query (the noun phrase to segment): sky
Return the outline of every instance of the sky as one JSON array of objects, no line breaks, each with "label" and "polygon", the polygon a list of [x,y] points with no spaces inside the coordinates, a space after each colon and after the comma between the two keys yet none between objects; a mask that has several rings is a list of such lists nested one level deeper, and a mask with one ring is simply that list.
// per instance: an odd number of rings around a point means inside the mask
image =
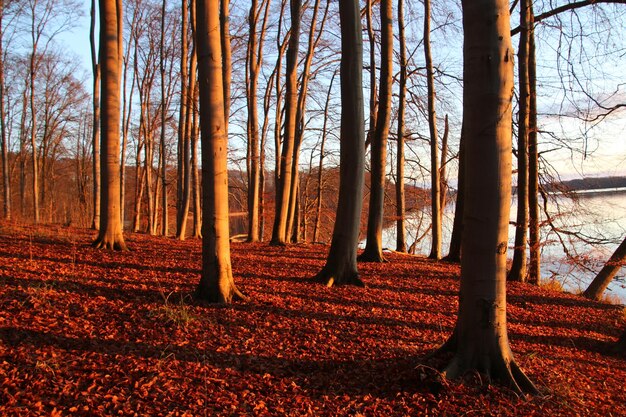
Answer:
[{"label": "sky", "polygon": [[[553,151],[554,146],[546,145],[541,150],[545,151],[550,161],[564,179],[576,178],[583,176],[626,175],[626,111],[622,111],[618,117],[612,117],[588,133],[587,150],[594,152],[586,157],[580,155],[586,148],[581,139],[589,126],[574,119],[560,119],[545,117],[540,120],[541,127],[546,130],[557,132],[562,136],[571,139],[577,152],[573,155],[569,150]],[[84,72],[83,77],[86,81],[86,88],[91,89],[91,61],[89,39],[89,18],[90,0],[83,0],[83,16],[75,22],[76,25],[71,32],[62,33],[58,39],[58,43],[81,62]],[[602,88],[602,84],[610,79],[615,83],[614,79],[623,75],[617,71],[624,66],[607,59],[605,71],[601,71],[607,78],[596,81],[596,88]],[[543,110],[547,112],[560,105],[558,94],[547,88],[539,93],[543,102]],[[543,60],[544,69],[555,66],[557,51],[550,46],[558,41],[547,39],[543,43],[545,56]],[[617,99],[626,97],[626,90],[617,93]],[[579,65],[584,65],[583,58],[578,58]],[[512,39],[516,47],[517,38]],[[559,77],[556,71],[553,77]]]}]

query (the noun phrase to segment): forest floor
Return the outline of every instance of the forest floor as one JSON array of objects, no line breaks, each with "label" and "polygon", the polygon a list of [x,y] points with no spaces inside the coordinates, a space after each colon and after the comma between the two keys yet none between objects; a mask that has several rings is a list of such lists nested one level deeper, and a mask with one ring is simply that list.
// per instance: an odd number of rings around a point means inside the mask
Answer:
[{"label": "forest floor", "polygon": [[0,416],[74,415],[313,416],[542,415],[626,415],[626,358],[612,354],[610,349],[624,327],[624,307],[588,301],[574,295],[516,283],[508,285],[508,330],[516,361],[540,389],[540,395],[522,398],[506,388],[487,384],[477,374],[455,381],[440,380],[438,372],[451,357],[427,358],[450,334],[456,319],[459,266],[418,257],[389,254],[389,264],[359,264],[367,288],[343,287],[329,289],[308,279],[321,269],[328,247],[321,245],[298,245],[281,248],[260,244],[233,243],[232,254],[236,284],[252,300],[223,307],[197,303],[190,297],[199,279],[201,255],[200,241],[192,239],[183,242],[137,234],[126,234],[130,252],[117,253],[90,248],[93,231],[53,226],[19,227],[0,224]]}]

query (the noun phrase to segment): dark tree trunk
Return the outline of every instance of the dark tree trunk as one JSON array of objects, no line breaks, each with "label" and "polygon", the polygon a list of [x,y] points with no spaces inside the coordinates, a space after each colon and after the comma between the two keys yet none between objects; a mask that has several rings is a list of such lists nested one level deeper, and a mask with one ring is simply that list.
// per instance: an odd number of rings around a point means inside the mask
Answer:
[{"label": "dark tree trunk", "polygon": [[399,97],[398,109],[397,132],[397,152],[396,187],[396,252],[407,252],[405,226],[405,198],[404,175],[404,169],[405,159],[404,155],[405,133],[405,117],[407,65],[404,29],[404,0],[398,0],[398,24],[400,56]]},{"label": "dark tree trunk", "polygon": [[340,176],[339,197],[332,241],[326,264],[314,280],[329,286],[346,284],[365,286],[358,275],[356,256],[358,242],[362,204],[362,193],[364,178],[364,143],[365,139],[362,82],[362,64],[363,52],[359,4],[358,0],[342,0],[339,4],[340,13],[342,50],[341,61],[341,95]]},{"label": "dark tree trunk", "polygon": [[615,276],[626,262],[626,240],[625,238],[611,256],[607,263],[603,267],[585,291],[584,291],[583,296],[590,299],[599,300],[601,299],[602,295]]}]

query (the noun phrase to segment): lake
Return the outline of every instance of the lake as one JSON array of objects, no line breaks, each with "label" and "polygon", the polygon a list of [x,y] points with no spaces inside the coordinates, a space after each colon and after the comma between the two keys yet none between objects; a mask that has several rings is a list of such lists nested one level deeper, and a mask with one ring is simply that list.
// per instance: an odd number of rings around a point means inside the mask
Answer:
[{"label": "lake", "polygon": [[[548,213],[554,227],[545,224],[541,229],[542,253],[542,282],[556,280],[567,290],[573,292],[583,291],[626,235],[626,189],[614,189],[610,190],[576,192],[577,199],[573,199],[559,194],[551,194],[548,199]],[[430,211],[412,214],[407,221],[407,246],[414,242],[416,236],[426,235],[416,246],[416,254],[429,254],[431,242],[430,233],[427,229],[430,225]],[[626,303],[626,272],[624,267],[610,285],[605,293],[618,298],[622,303]],[[454,212],[454,204],[448,204],[444,211],[443,232],[443,254],[447,254]],[[383,246],[395,249],[395,225],[383,231]],[[512,258],[514,226],[511,226],[509,232],[509,258]],[[511,221],[515,220],[516,201],[514,197],[511,207]],[[584,237],[584,241],[568,233],[573,232]],[[548,217],[542,212],[542,220],[546,221]],[[553,230],[562,230],[567,233],[557,233]],[[566,249],[571,256],[566,256]]]}]

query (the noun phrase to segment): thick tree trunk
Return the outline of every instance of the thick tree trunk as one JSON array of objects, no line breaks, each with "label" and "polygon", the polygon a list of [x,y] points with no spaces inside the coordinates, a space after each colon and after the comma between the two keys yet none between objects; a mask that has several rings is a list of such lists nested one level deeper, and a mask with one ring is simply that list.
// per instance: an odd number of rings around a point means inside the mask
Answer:
[{"label": "thick tree trunk", "polygon": [[508,275],[508,280],[522,282],[526,281],[527,273],[527,233],[529,213],[528,188],[529,173],[528,168],[528,136],[529,114],[529,80],[528,71],[530,16],[530,0],[520,0],[520,24],[521,30],[518,50],[519,106],[518,115],[517,190],[517,207],[514,254],[511,268]]},{"label": "thick tree trunk", "polygon": [[446,377],[454,378],[476,370],[491,380],[496,380],[519,392],[537,393],[536,389],[515,362],[508,341],[506,319],[506,258],[511,189],[511,103],[513,91],[513,50],[511,44],[508,2],[504,0],[463,0],[464,50],[464,124],[466,136],[466,204],[464,212],[463,256],[461,263],[461,283],[458,321],[451,340],[446,347],[455,349],[455,355],[443,373]]},{"label": "thick tree trunk", "polygon": [[287,53],[285,107],[285,119],[283,143],[280,161],[280,177],[277,187],[276,210],[271,243],[275,245],[285,245],[288,240],[288,232],[287,228],[292,178],[292,170],[296,124],[298,96],[297,76],[300,24],[301,0],[290,0],[291,10],[291,33]]},{"label": "thick tree trunk", "polygon": [[404,172],[405,159],[404,155],[405,133],[405,117],[406,95],[407,62],[406,53],[406,47],[404,31],[404,0],[398,0],[398,28],[400,63],[399,86],[399,95],[397,129],[397,151],[396,188],[396,251],[401,252],[407,252],[406,239],[405,212],[405,201]]},{"label": "thick tree trunk", "polygon": [[528,192],[529,216],[529,236],[530,258],[528,269],[528,282],[537,285],[539,284],[541,276],[540,261],[541,257],[540,248],[540,213],[538,197],[539,191],[539,169],[537,139],[537,119],[536,96],[536,69],[534,31],[532,0],[530,0],[530,16],[531,20],[529,36],[529,60],[528,64],[529,86],[529,121],[528,144],[528,169],[529,173]]},{"label": "thick tree trunk", "polygon": [[377,115],[375,131],[371,149],[371,174],[369,207],[366,245],[363,253],[359,256],[359,260],[369,262],[383,262],[382,243],[382,238],[384,207],[384,195],[386,167],[387,140],[388,136],[391,110],[393,58],[393,32],[392,25],[393,21],[392,4],[391,0],[381,0],[381,63],[379,97],[379,107]]},{"label": "thick tree trunk", "polygon": [[230,0],[220,0],[220,21],[222,57],[222,74],[224,97],[224,110],[225,130],[228,140],[229,125],[231,88],[231,76],[232,70],[231,45],[229,25],[229,10]]},{"label": "thick tree trunk", "polygon": [[430,137],[431,187],[431,216],[432,226],[431,230],[432,236],[431,250],[429,258],[434,259],[441,259],[441,231],[442,227],[441,222],[441,188],[439,166],[439,153],[437,124],[435,106],[435,99],[434,75],[430,44],[430,0],[424,0],[425,11],[424,26],[424,46],[427,75],[428,103],[428,114]]},{"label": "thick tree trunk", "polygon": [[233,280],[230,255],[228,198],[227,140],[224,111],[224,92],[222,80],[222,59],[219,14],[219,0],[197,0],[197,38],[199,74],[203,185],[203,212],[202,275],[196,291],[196,297],[210,302],[229,303],[236,297],[244,298],[242,294],[238,291]]},{"label": "thick tree trunk", "polygon": [[32,182],[33,212],[33,223],[39,223],[40,212],[39,211],[39,174],[38,151],[36,136],[37,130],[37,110],[35,104],[35,90],[36,68],[37,43],[35,41],[34,31],[33,34],[33,49],[30,58],[30,68],[29,72],[30,92],[29,100],[30,106],[31,123],[30,140],[31,144]]},{"label": "thick tree trunk", "polygon": [[188,96],[190,92],[188,88],[188,83],[189,79],[187,57],[188,59],[188,5],[187,0],[181,0],[181,45],[180,68],[180,82],[181,94],[179,112],[178,132],[177,133],[178,138],[177,145],[178,153],[177,182],[178,186],[177,191],[177,209],[176,238],[180,240],[184,240],[186,236],[186,225],[189,209],[189,195],[185,200],[185,192],[188,188],[189,183],[187,179],[190,173],[185,171],[188,166],[187,161],[189,156],[187,144],[189,139],[189,133],[186,129],[187,113],[191,111],[188,107]]},{"label": "thick tree trunk", "polygon": [[608,261],[599,272],[583,294],[584,297],[595,300],[600,300],[604,292],[615,276],[626,262],[626,240],[625,238],[612,255]]},{"label": "thick tree trunk", "polygon": [[120,128],[120,64],[122,57],[122,50],[119,37],[122,24],[121,13],[121,2],[117,0],[101,0],[100,5],[100,56],[102,84],[101,96],[102,100],[101,107],[101,186],[101,199],[102,207],[99,234],[93,245],[96,247],[119,250],[126,250],[126,245],[123,237],[120,216],[120,187],[119,164]]},{"label": "thick tree trunk", "polygon": [[347,284],[364,286],[358,274],[356,255],[359,235],[362,204],[362,194],[364,178],[364,143],[365,139],[362,82],[362,66],[363,52],[359,3],[357,0],[342,0],[339,4],[340,15],[342,52],[341,59],[341,91],[340,176],[339,197],[332,241],[326,264],[314,280],[329,286]]}]

